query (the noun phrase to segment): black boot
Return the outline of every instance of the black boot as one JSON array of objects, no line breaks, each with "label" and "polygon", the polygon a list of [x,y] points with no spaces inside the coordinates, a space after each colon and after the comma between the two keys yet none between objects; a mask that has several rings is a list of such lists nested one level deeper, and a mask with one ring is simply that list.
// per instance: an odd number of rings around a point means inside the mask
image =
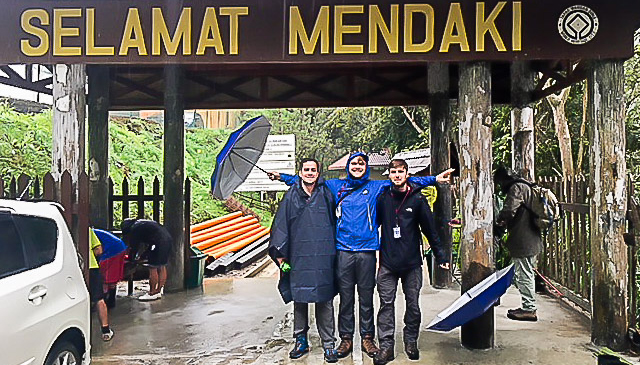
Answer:
[{"label": "black boot", "polygon": [[307,339],[306,334],[301,334],[296,337],[296,342],[293,350],[289,353],[289,357],[292,359],[297,359],[301,357],[310,351],[310,347]]}]

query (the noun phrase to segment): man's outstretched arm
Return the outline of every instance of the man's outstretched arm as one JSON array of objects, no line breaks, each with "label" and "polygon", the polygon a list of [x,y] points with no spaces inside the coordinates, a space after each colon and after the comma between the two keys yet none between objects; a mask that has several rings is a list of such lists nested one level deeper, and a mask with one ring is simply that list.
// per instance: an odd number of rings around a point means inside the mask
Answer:
[{"label": "man's outstretched arm", "polygon": [[268,176],[271,180],[278,180],[284,182],[287,186],[291,186],[295,185],[298,181],[299,179],[298,175],[291,175],[284,173],[274,172],[270,172],[269,171]]}]

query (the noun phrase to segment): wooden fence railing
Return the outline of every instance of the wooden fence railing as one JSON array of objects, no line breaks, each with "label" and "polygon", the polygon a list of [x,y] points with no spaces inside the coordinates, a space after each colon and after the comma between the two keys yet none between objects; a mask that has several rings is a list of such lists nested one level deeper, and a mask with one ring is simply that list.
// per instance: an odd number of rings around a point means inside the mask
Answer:
[{"label": "wooden fence railing", "polygon": [[0,198],[9,199],[54,201],[61,204],[64,209],[63,215],[82,260],[82,267],[86,281],[88,277],[88,268],[89,240],[88,236],[89,218],[89,179],[85,172],[81,173],[76,184],[78,190],[74,190],[74,183],[70,173],[66,170],[61,176],[60,181],[56,182],[51,173],[45,174],[43,178],[37,177],[33,178],[25,174],[21,174],[18,178],[12,177],[6,185],[4,179],[0,176]]},{"label": "wooden fence railing", "polygon": [[[585,310],[590,312],[591,272],[591,255],[589,231],[590,214],[589,195],[589,182],[586,176],[577,176],[571,179],[564,180],[558,177],[541,177],[538,182],[541,186],[551,189],[559,200],[563,213],[562,219],[549,231],[545,238],[545,248],[539,259],[538,266],[540,271],[557,284],[559,289],[566,297]],[[638,284],[636,280],[637,262],[637,252],[634,245],[628,245],[629,263],[629,316],[632,326],[636,323]],[[634,186],[632,178],[628,178],[628,210],[632,211]],[[629,232],[633,229],[631,221],[629,221]]]}]

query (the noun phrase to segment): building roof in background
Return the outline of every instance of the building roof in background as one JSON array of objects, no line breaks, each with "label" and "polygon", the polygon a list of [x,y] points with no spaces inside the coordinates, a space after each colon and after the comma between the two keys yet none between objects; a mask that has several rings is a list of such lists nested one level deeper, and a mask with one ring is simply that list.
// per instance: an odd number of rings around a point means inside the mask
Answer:
[{"label": "building roof in background", "polygon": [[[401,152],[393,156],[393,159],[404,159],[407,163],[409,167],[409,173],[413,175],[430,167],[430,148],[425,148],[411,151]],[[384,174],[388,174],[388,170],[383,173]]]},{"label": "building roof in background", "polygon": [[[373,168],[386,168],[391,160],[389,151],[382,151],[379,153],[368,153],[369,161],[369,166]],[[333,163],[327,169],[331,171],[340,170],[345,170],[347,161],[351,153],[348,153]]]}]

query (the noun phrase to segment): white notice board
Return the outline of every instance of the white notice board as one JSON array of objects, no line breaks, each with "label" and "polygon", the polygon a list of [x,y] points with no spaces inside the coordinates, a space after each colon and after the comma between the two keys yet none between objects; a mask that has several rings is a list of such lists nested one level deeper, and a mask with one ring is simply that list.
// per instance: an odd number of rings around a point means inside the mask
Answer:
[{"label": "white notice board", "polygon": [[[272,171],[290,174],[295,174],[295,135],[290,134],[288,135],[269,135],[265,147],[264,151],[257,163],[258,166],[267,171]],[[288,186],[281,182],[277,181],[272,181],[268,178],[267,174],[254,167],[243,184],[240,185],[235,191],[239,192],[256,191],[284,191],[288,190]]]}]

